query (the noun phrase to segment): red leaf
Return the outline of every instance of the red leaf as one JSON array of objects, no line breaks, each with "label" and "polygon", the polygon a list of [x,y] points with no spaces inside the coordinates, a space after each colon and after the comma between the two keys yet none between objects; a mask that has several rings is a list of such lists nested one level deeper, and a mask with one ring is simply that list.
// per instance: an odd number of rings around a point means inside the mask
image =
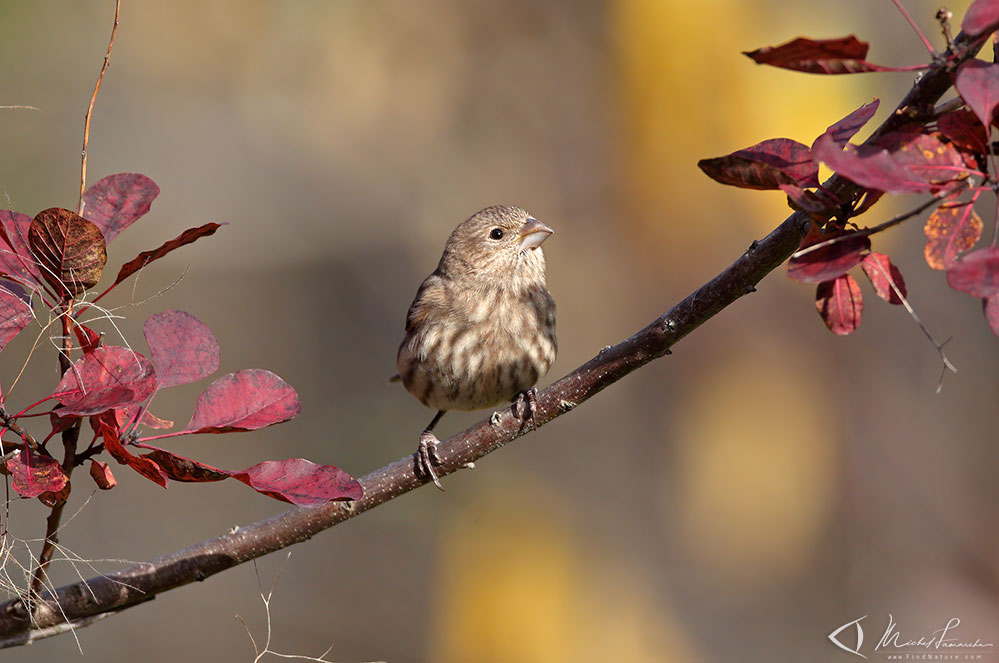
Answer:
[{"label": "red leaf", "polygon": [[183,482],[214,482],[229,478],[230,473],[172,453],[166,450],[153,448],[150,453],[142,454],[142,457],[150,459],[171,479]]},{"label": "red leaf", "polygon": [[89,471],[90,475],[101,490],[108,490],[114,487],[117,483],[108,465],[102,462],[91,460]]},{"label": "red leaf", "polygon": [[135,471],[150,480],[165,488],[168,484],[168,477],[154,460],[143,456],[137,456],[128,451],[120,442],[120,432],[114,418],[109,412],[100,417],[100,422],[105,448],[114,459],[120,464],[128,465]]},{"label": "red leaf", "polygon": [[160,386],[165,387],[197,381],[215,372],[219,366],[219,346],[215,336],[207,326],[189,313],[177,310],[170,310],[149,317],[144,326],[144,334]]},{"label": "red leaf", "polygon": [[883,136],[877,141],[877,145],[888,150],[894,162],[906,166],[919,178],[935,184],[941,184],[968,176],[968,169],[963,158],[954,145],[941,141],[938,134],[911,129],[892,132]]},{"label": "red leaf", "polygon": [[934,210],[928,218],[924,227],[924,232],[928,240],[924,250],[926,262],[931,268],[940,270],[947,269],[953,266],[960,254],[972,248],[979,239],[982,233],[983,223],[975,211],[972,203],[961,205],[941,206]]},{"label": "red leaf", "polygon": [[879,99],[874,100],[862,106],[829,127],[823,135],[829,136],[833,143],[842,149],[854,135],[871,119],[878,109]]},{"label": "red leaf", "polygon": [[999,294],[999,247],[991,246],[966,254],[947,270],[947,278],[948,284],[952,289],[964,292],[979,298],[988,298]]},{"label": "red leaf", "polygon": [[114,346],[102,346],[85,355],[67,370],[52,396],[63,404],[56,412],[61,416],[69,414],[92,415],[143,401],[151,395],[155,389],[156,379],[153,367],[143,356],[124,347]]},{"label": "red leaf", "polygon": [[92,222],[101,230],[106,242],[110,242],[114,237],[149,211],[152,203],[161,190],[149,177],[134,173],[120,173],[104,177],[89,188],[83,196],[84,205],[83,216]]},{"label": "red leaf", "polygon": [[318,465],[304,459],[293,458],[281,461],[265,461],[240,472],[231,473],[232,477],[244,483],[259,492],[279,500],[300,506],[318,506],[333,500],[356,500],[362,497],[363,491],[359,483],[342,470],[332,465]]},{"label": "red leaf", "polygon": [[97,226],[69,210],[58,208],[50,208],[39,213],[31,223],[28,235],[29,244],[32,254],[42,267],[42,276],[61,297],[65,292],[75,297],[98,282],[107,259],[105,240]]},{"label": "red leaf", "polygon": [[999,26],[999,0],[976,0],[969,7],[962,21],[961,30],[965,32],[970,36],[974,36],[993,31]]},{"label": "red leaf", "polygon": [[26,215],[8,210],[0,210],[0,238],[6,246],[0,246],[0,272],[7,274],[33,289],[39,289],[41,282],[41,271],[30,250],[28,240],[28,235],[32,219]]},{"label": "red leaf", "polygon": [[68,478],[65,484],[59,491],[46,491],[38,495],[38,500],[44,505],[51,508],[65,503],[69,498],[71,491],[71,483]]},{"label": "red leaf", "polygon": [[102,344],[102,337],[91,329],[78,323],[74,325],[74,331],[79,341],[82,352],[87,353],[91,352]]},{"label": "red leaf", "polygon": [[983,308],[983,313],[991,329],[995,335],[999,336],[999,295],[993,295],[982,300]]},{"label": "red leaf", "polygon": [[212,235],[223,224],[209,223],[198,227],[186,230],[176,238],[168,241],[156,249],[142,252],[138,256],[122,266],[114,283],[119,283],[152,262],[164,256],[170,252],[185,245],[189,244],[203,237]]},{"label": "red leaf", "polygon": [[877,295],[888,303],[897,305],[902,303],[902,300],[891,286],[894,284],[903,297],[907,297],[907,290],[903,279],[897,267],[892,263],[887,255],[876,252],[872,252],[863,258],[861,265],[863,271],[870,281]]},{"label": "red leaf", "polygon": [[19,296],[0,286],[0,351],[33,320],[32,310]]},{"label": "red leaf", "polygon": [[948,139],[960,149],[976,154],[984,154],[987,146],[987,138],[984,128],[973,112],[967,109],[959,109],[940,116],[937,120],[937,126],[941,134]]},{"label": "red leaf", "polygon": [[852,35],[847,37],[835,39],[815,40],[800,37],[786,43],[773,47],[767,47],[743,53],[758,63],[808,73],[823,74],[845,74],[895,70],[895,68],[882,66],[865,61],[869,45]]},{"label": "red leaf", "polygon": [[710,177],[721,183],[752,189],[775,189],[783,185],[794,185],[799,187],[818,186],[818,168],[808,147],[790,139],[778,138],[764,141],[758,144],[722,157],[700,160],[697,165]]},{"label": "red leaf", "polygon": [[[852,233],[836,232],[821,234],[812,230],[802,242],[801,249],[788,261],[788,277],[803,283],[824,282],[842,275],[861,262],[863,253],[870,249],[869,237]],[[805,252],[809,247],[824,243],[831,242],[819,248]]]},{"label": "red leaf", "polygon": [[53,458],[32,452],[30,448],[25,447],[21,453],[6,461],[6,466],[13,478],[13,486],[16,492],[23,497],[30,498],[36,497],[46,492],[56,492],[61,490],[66,486],[68,478],[63,471],[59,462]]},{"label": "red leaf", "polygon": [[967,61],[958,68],[954,85],[960,95],[974,112],[984,127],[988,127],[992,121],[997,103],[999,103],[999,63],[989,63],[975,59]]},{"label": "red leaf", "polygon": [[[139,424],[154,429],[168,429],[175,425],[173,421],[162,419],[153,414],[147,410],[144,410]],[[119,408],[114,410],[118,426],[122,427],[132,420],[140,406],[128,406],[124,408]]]},{"label": "red leaf", "polygon": [[850,275],[846,274],[831,281],[822,282],[817,286],[816,297],[816,308],[829,330],[838,335],[847,335],[856,329],[860,322],[863,307],[862,296],[858,284]]},{"label": "red leaf", "polygon": [[197,399],[193,416],[186,430],[193,433],[223,433],[233,431],[254,430],[292,419],[300,413],[301,407],[297,394],[291,386],[275,374],[263,369],[247,369],[221,377],[214,382]]}]

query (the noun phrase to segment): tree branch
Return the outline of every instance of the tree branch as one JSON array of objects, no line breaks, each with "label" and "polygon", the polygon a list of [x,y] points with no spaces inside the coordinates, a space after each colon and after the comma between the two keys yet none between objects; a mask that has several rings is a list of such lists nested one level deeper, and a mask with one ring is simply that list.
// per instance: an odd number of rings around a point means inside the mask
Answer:
[{"label": "tree branch", "polygon": [[[154,598],[157,594],[209,577],[224,570],[311,538],[316,534],[408,492],[426,483],[415,475],[412,456],[407,456],[359,479],[364,489],[364,499],[350,503],[334,502],[317,508],[297,508],[162,557],[104,576],[65,586],[38,599],[30,616],[26,604],[19,599],[0,605],[0,648],[21,644],[62,631],[57,626],[69,622],[85,625],[89,617],[123,609]],[[762,240],[756,242],[728,268],[637,333],[617,345],[608,348],[539,394],[533,430],[569,411],[633,371],[670,352],[670,347],[745,294],[751,293],[762,278],[782,264],[797,249],[809,222],[806,214],[794,213]],[[962,33],[954,42],[954,62],[937,62],[917,81],[892,115],[868,139],[867,143],[909,121],[910,114],[932,106],[952,86],[951,73],[960,62],[974,56],[989,35],[970,38]],[[439,451],[443,464],[438,473],[444,477],[525,434],[508,410],[493,424],[486,419],[440,444]],[[825,185],[843,201],[853,200],[861,190],[853,183],[834,175]]]}]

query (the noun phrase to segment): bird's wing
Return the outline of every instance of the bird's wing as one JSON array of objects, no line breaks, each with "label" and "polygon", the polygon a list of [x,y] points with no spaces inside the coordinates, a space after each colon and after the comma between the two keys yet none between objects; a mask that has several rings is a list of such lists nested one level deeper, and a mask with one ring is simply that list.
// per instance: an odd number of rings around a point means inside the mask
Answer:
[{"label": "bird's wing", "polygon": [[435,272],[426,278],[421,285],[407,313],[406,328],[407,334],[411,332],[423,322],[428,316],[432,316],[434,311],[440,311],[446,308],[447,290],[444,278]]}]

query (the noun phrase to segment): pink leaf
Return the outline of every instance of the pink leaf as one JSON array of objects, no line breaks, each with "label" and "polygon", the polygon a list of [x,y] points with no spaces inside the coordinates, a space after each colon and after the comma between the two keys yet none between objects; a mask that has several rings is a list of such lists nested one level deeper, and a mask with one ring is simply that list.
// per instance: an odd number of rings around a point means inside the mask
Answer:
[{"label": "pink leaf", "polygon": [[189,313],[177,310],[170,310],[151,316],[144,325],[144,335],[150,350],[150,358],[155,369],[160,388],[197,381],[212,374],[218,369],[220,358],[219,346],[215,336],[207,326]]},{"label": "pink leaf", "polygon": [[344,471],[332,465],[318,465],[304,459],[293,458],[281,461],[265,461],[240,472],[230,473],[233,477],[261,493],[282,501],[301,506],[318,506],[333,500],[358,500],[364,495],[360,484]]},{"label": "pink leaf", "polygon": [[148,212],[160,189],[151,179],[143,175],[134,173],[119,173],[102,178],[87,190],[83,199],[85,205],[83,216],[99,227],[107,243],[139,218]]},{"label": "pink leaf", "polygon": [[996,106],[999,101],[999,63],[988,63],[976,59],[967,61],[958,68],[955,78],[955,87],[960,95],[974,112],[985,128],[990,127]]},{"label": "pink leaf", "polygon": [[924,192],[938,187],[915,174],[907,167],[893,160],[888,151],[878,146],[855,146],[849,143],[844,150],[837,146],[828,133],[818,137],[812,147],[815,158],[825,163],[838,174],[863,187],[891,193]]},{"label": "pink leaf", "polygon": [[999,294],[982,299],[983,309],[983,313],[991,329],[995,335],[999,336]]},{"label": "pink leaf", "polygon": [[32,452],[30,448],[24,448],[21,453],[6,462],[6,466],[13,479],[12,483],[16,492],[23,497],[32,498],[47,492],[58,492],[66,486],[68,478],[63,471],[59,462],[53,458]]},{"label": "pink leaf", "polygon": [[954,145],[940,140],[941,134],[927,133],[921,129],[890,132],[880,137],[876,144],[888,150],[894,162],[906,166],[918,177],[935,184],[941,184],[969,176],[969,170],[963,158]]},{"label": "pink leaf", "polygon": [[816,308],[829,330],[838,335],[846,335],[855,330],[860,323],[863,306],[862,295],[857,283],[850,275],[846,274],[832,281],[828,281],[818,284],[816,294]]},{"label": "pink leaf", "polygon": [[989,298],[999,294],[999,247],[991,246],[968,253],[958,260],[947,272],[948,285],[953,289],[967,293],[975,297],[984,298]]},{"label": "pink leaf", "polygon": [[114,346],[102,346],[85,355],[67,370],[52,396],[63,404],[56,412],[61,416],[70,414],[83,415],[92,415],[144,401],[155,389],[156,379],[153,367],[145,357],[124,347]]},{"label": "pink leaf", "polygon": [[32,310],[19,296],[0,286],[0,351],[33,320]]},{"label": "pink leaf", "polygon": [[292,419],[300,413],[301,407],[297,394],[291,386],[275,374],[263,369],[247,369],[221,377],[214,382],[197,399],[193,416],[186,430],[193,433],[223,433],[233,431],[254,430]]},{"label": "pink leaf", "polygon": [[974,36],[993,31],[999,26],[999,0],[977,0],[969,6],[962,21],[961,30],[965,32],[970,36]]},{"label": "pink leaf", "polygon": [[829,127],[823,135],[829,136],[833,143],[840,148],[844,147],[855,134],[871,119],[878,109],[879,103],[878,98],[862,106]]},{"label": "pink leaf", "polygon": [[20,213],[7,210],[0,210],[0,238],[2,242],[0,246],[0,272],[7,274],[33,289],[39,289],[42,281],[41,271],[30,250],[28,239],[32,218]]},{"label": "pink leaf", "polygon": [[861,264],[862,270],[871,282],[876,294],[888,303],[897,305],[902,303],[902,299],[898,295],[892,285],[896,287],[903,297],[907,297],[907,290],[903,279],[897,267],[892,263],[887,255],[871,251],[863,260]]}]

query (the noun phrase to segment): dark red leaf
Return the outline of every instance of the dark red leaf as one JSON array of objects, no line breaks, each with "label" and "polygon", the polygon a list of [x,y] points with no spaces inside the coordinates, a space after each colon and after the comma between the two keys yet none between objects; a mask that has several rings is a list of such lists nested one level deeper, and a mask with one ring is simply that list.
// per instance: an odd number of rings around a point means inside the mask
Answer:
[{"label": "dark red leaf", "polygon": [[975,211],[972,204],[940,206],[930,214],[924,227],[924,232],[928,240],[924,250],[926,262],[931,268],[941,270],[950,268],[961,254],[974,246],[982,234],[983,222]]},{"label": "dark red leaf", "polygon": [[845,74],[895,70],[895,68],[877,65],[864,60],[869,46],[852,35],[844,38],[817,40],[799,37],[789,42],[773,47],[767,47],[743,53],[758,63],[802,72],[820,74]]},{"label": "dark red leaf", "polygon": [[97,226],[69,210],[58,208],[50,208],[39,213],[31,223],[28,236],[31,253],[42,267],[42,276],[60,296],[67,292],[75,297],[98,282],[107,259],[105,240]]},{"label": "dark red leaf", "polygon": [[[803,241],[800,250],[788,261],[788,277],[803,283],[824,282],[842,275],[861,262],[863,255],[870,247],[870,239],[866,236],[836,231],[824,234],[817,233],[813,229]],[[807,250],[812,246],[821,245],[821,249]]]},{"label": "dark red leaf", "polygon": [[940,116],[937,120],[937,125],[941,134],[952,142],[958,148],[974,154],[984,154],[987,147],[987,137],[983,126],[972,111],[967,109],[959,109]]},{"label": "dark red leaf", "polygon": [[961,29],[970,36],[974,36],[993,31],[999,26],[999,0],[976,0],[969,7],[962,20]]},{"label": "dark red leaf", "polygon": [[156,383],[154,368],[145,357],[125,347],[113,346],[102,346],[85,355],[67,370],[52,396],[63,404],[56,412],[62,416],[69,414],[92,415],[143,401],[153,393]]},{"label": "dark red leaf", "polygon": [[966,254],[947,270],[947,278],[948,284],[952,289],[964,292],[979,298],[988,298],[999,294],[999,247],[991,246]]},{"label": "dark red leaf", "polygon": [[955,87],[960,95],[974,112],[984,127],[988,127],[993,119],[996,106],[999,101],[999,63],[987,63],[981,60],[973,59],[965,62],[958,69],[955,78]]},{"label": "dark red leaf", "polygon": [[297,394],[291,386],[272,372],[261,369],[247,369],[221,377],[214,382],[197,399],[193,416],[186,430],[195,433],[223,433],[233,431],[254,430],[292,419],[300,413],[301,407]]},{"label": "dark red leaf", "polygon": [[877,295],[888,303],[897,305],[903,303],[892,284],[896,287],[903,297],[907,297],[907,290],[903,279],[897,267],[892,263],[887,255],[876,252],[872,252],[863,258],[861,265],[863,271],[870,281]]},{"label": "dark red leaf", "polygon": [[833,280],[821,283],[817,286],[816,297],[816,308],[829,330],[838,335],[847,335],[856,329],[860,322],[863,306],[862,296],[857,283],[850,275],[846,274]]},{"label": "dark red leaf", "polygon": [[788,203],[791,208],[797,211],[802,211],[806,213],[819,224],[823,224],[837,212],[840,206],[831,200],[820,190],[813,191],[802,189],[793,185],[780,185],[780,189],[788,196]]},{"label": "dark red leaf", "polygon": [[33,320],[32,310],[19,296],[0,286],[0,351]]},{"label": "dark red leaf", "polygon": [[[230,473],[172,453],[166,450],[154,448],[151,452],[142,454],[142,457],[150,459],[171,479],[183,482],[214,482],[229,478]],[[141,445],[147,449],[146,445]]]},{"label": "dark red leaf", "polygon": [[90,475],[93,479],[98,487],[103,490],[109,490],[118,484],[112,473],[108,464],[99,461],[91,460],[89,471]]},{"label": "dark red leaf", "polygon": [[33,289],[39,289],[42,282],[40,269],[31,252],[28,241],[29,230],[32,222],[32,218],[20,213],[7,210],[0,210],[0,264],[0,273],[8,274],[15,279]]},{"label": "dark red leaf", "polygon": [[836,146],[843,148],[850,140],[875,114],[879,105],[879,99],[874,99],[827,128],[823,135],[828,136]]},{"label": "dark red leaf", "polygon": [[176,238],[165,243],[156,249],[142,252],[138,256],[122,266],[115,280],[115,284],[119,283],[152,262],[164,256],[170,252],[180,247],[191,243],[203,237],[212,235],[223,224],[209,223],[198,227],[186,230]]},{"label": "dark red leaf", "polygon": [[160,192],[159,187],[149,178],[143,175],[134,173],[119,173],[102,178],[87,190],[83,198],[84,205],[83,216],[95,224],[102,232],[106,242],[110,242],[118,234],[139,218],[148,212],[153,201]]},{"label": "dark red leaf", "polygon": [[853,217],[861,215],[873,207],[883,196],[885,192],[868,189],[864,190],[863,197],[856,206],[853,212]]},{"label": "dark red leaf", "polygon": [[963,158],[954,145],[940,141],[939,134],[929,133],[919,130],[903,130],[889,133],[879,138],[877,145],[888,150],[894,162],[907,167],[919,178],[935,184],[941,184],[968,176],[968,169]]},{"label": "dark red leaf", "polygon": [[128,465],[135,471],[150,480],[165,488],[168,484],[168,477],[154,460],[143,456],[138,456],[131,453],[120,442],[120,431],[111,413],[106,413],[100,417],[100,422],[105,448],[114,459],[120,464]]},{"label": "dark red leaf", "polygon": [[13,479],[13,486],[16,492],[23,497],[30,498],[36,497],[46,492],[56,492],[61,490],[66,486],[68,478],[63,471],[59,462],[53,458],[32,451],[26,447],[16,456],[6,461],[6,466]]},{"label": "dark red leaf", "polygon": [[362,497],[363,491],[359,483],[342,470],[332,465],[318,465],[304,459],[294,458],[281,461],[266,461],[239,472],[230,473],[233,477],[261,493],[282,501],[301,506],[318,506],[333,500],[357,500]]},{"label": "dark red leaf", "polygon": [[189,313],[177,310],[170,310],[149,317],[144,326],[144,335],[150,350],[150,358],[156,370],[157,378],[161,387],[190,383],[211,375],[218,369],[220,358],[219,346],[215,336],[207,326]]},{"label": "dark red leaf", "polygon": [[74,331],[80,344],[82,352],[87,353],[91,352],[102,344],[102,337],[91,329],[78,323],[74,325]]},{"label": "dark red leaf", "polygon": [[838,174],[865,188],[891,193],[925,192],[939,187],[923,179],[914,173],[907,167],[893,160],[888,151],[878,146],[855,146],[849,143],[845,149],[840,149],[826,133],[815,140],[812,148],[816,158],[825,163]]},{"label": "dark red leaf", "polygon": [[794,185],[800,187],[818,187],[818,168],[808,147],[790,139],[778,138],[764,141],[758,144],[722,157],[700,160],[697,165],[709,176],[721,183],[752,189],[775,189],[783,185]]},{"label": "dark red leaf", "polygon": [[993,295],[982,300],[983,308],[983,313],[991,329],[995,335],[999,336],[999,295]]},{"label": "dark red leaf", "polygon": [[49,418],[52,431],[52,434],[57,434],[69,429],[80,417],[75,415],[60,416],[53,411],[49,413]]},{"label": "dark red leaf", "polygon": [[51,508],[64,504],[69,498],[71,491],[71,482],[67,479],[66,484],[59,491],[45,491],[38,496],[38,500],[44,505]]}]

